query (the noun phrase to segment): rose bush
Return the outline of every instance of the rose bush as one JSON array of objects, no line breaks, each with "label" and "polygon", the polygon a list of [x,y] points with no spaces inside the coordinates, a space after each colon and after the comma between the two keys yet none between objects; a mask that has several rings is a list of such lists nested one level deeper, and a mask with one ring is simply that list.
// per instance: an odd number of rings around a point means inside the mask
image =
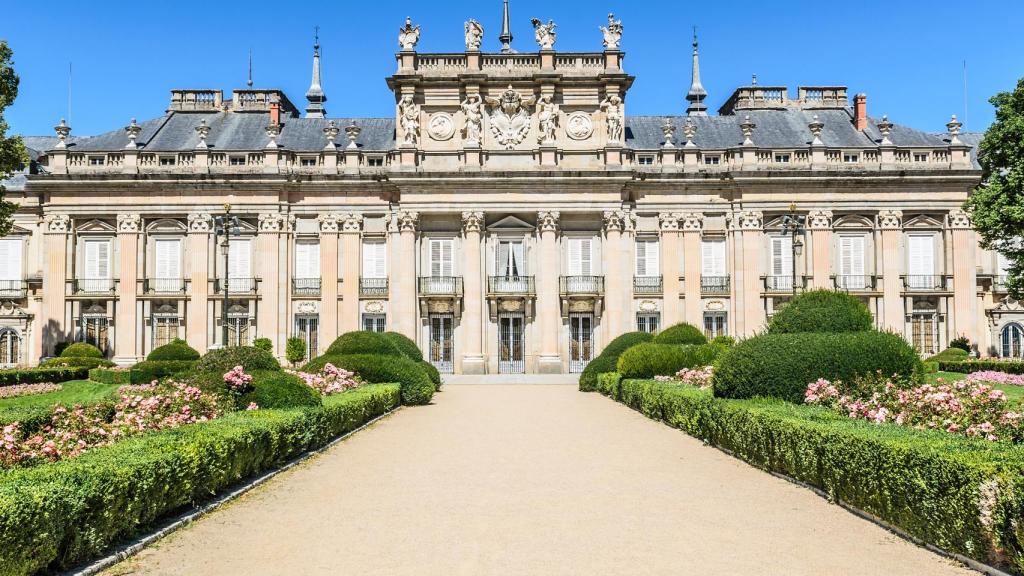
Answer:
[{"label": "rose bush", "polygon": [[702,389],[708,389],[712,386],[713,366],[706,366],[702,368],[684,368],[680,370],[673,376],[655,376],[655,380],[661,382],[677,382],[693,386]]},{"label": "rose bush", "polygon": [[337,367],[328,362],[324,366],[319,373],[296,372],[295,374],[307,385],[317,391],[323,396],[327,396],[338,393],[357,387],[363,383],[354,372]]}]

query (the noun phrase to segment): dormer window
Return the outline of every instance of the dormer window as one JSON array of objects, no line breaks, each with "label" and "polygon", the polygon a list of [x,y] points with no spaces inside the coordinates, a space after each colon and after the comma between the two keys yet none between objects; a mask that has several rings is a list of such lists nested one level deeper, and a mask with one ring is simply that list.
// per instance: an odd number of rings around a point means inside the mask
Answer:
[{"label": "dormer window", "polygon": [[702,158],[704,159],[704,164],[709,166],[718,165],[721,163],[721,155],[706,155]]},{"label": "dormer window", "polygon": [[176,165],[176,157],[172,156],[159,156],[159,166],[172,166]]},{"label": "dormer window", "polygon": [[368,156],[366,159],[367,166],[374,167],[383,167],[384,163],[384,159],[383,156]]},{"label": "dormer window", "polygon": [[300,167],[314,167],[318,165],[317,158],[313,157],[301,157],[300,160]]},{"label": "dormer window", "polygon": [[789,163],[791,155],[788,153],[776,153],[774,156],[774,163]]},{"label": "dormer window", "polygon": [[654,156],[645,154],[646,155],[638,155],[636,161],[638,165],[654,165]]},{"label": "dormer window", "polygon": [[232,166],[242,166],[246,165],[246,158],[243,156],[229,156],[229,164]]},{"label": "dormer window", "polygon": [[88,161],[90,166],[103,166],[105,163],[105,156],[89,156]]},{"label": "dormer window", "polygon": [[853,164],[858,163],[860,159],[859,154],[851,153],[843,153],[843,162],[847,164]]},{"label": "dormer window", "polygon": [[929,157],[929,153],[913,153],[913,161],[916,163],[923,163],[928,162]]}]

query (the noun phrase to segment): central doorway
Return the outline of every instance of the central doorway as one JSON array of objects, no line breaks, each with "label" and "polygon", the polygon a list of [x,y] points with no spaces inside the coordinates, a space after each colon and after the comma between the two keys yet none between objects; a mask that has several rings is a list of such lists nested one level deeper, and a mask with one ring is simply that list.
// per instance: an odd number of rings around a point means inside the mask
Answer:
[{"label": "central doorway", "polygon": [[429,361],[440,373],[451,374],[454,368],[453,359],[453,314],[431,314],[429,318],[429,347],[428,351]]},{"label": "central doorway", "polygon": [[524,315],[520,313],[503,313],[498,316],[498,349],[499,356],[498,373],[525,373],[524,348]]},{"label": "central doorway", "polygon": [[585,367],[593,358],[593,315],[586,313],[572,313],[569,317],[570,326],[569,369],[572,374],[582,372]]}]

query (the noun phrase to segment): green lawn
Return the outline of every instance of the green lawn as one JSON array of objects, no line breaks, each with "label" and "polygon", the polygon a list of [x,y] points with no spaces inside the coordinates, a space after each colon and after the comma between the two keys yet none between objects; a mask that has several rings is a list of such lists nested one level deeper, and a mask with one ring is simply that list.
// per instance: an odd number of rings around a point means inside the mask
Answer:
[{"label": "green lawn", "polygon": [[88,404],[96,402],[113,393],[121,385],[113,384],[102,384],[86,380],[76,380],[63,383],[62,390],[47,393],[26,395],[8,398],[0,398],[0,415],[8,411],[51,406],[58,403],[70,406],[76,404]]}]

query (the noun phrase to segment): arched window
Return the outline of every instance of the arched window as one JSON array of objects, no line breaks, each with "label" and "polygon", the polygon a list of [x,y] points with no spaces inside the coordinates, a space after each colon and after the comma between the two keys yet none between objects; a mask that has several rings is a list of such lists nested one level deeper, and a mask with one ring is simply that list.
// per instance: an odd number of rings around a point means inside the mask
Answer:
[{"label": "arched window", "polygon": [[21,360],[21,337],[15,330],[8,328],[4,329],[0,329],[0,367],[13,367],[18,365]]},{"label": "arched window", "polygon": [[1001,334],[1001,356],[1011,358],[1020,358],[1024,357],[1024,328],[1021,324],[1015,323],[1010,323],[1003,327]]}]

